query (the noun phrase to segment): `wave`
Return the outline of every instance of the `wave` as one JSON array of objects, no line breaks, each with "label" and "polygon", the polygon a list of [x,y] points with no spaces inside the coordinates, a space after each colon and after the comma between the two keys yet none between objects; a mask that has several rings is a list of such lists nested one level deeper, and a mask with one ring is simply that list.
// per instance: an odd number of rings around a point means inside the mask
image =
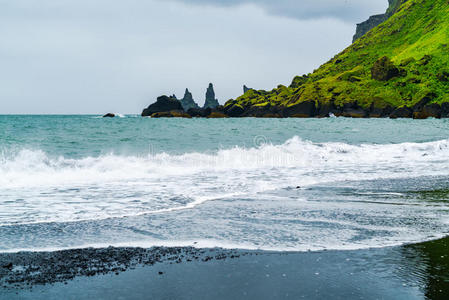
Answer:
[{"label": "wave", "polygon": [[[433,176],[449,176],[449,140],[419,143],[353,145],[342,143],[315,143],[294,137],[279,145],[267,144],[262,141],[258,147],[249,148],[235,147],[208,153],[186,153],[179,155],[164,153],[150,153],[140,156],[111,154],[77,159],[65,157],[55,157],[40,150],[3,151],[0,156],[0,237],[3,243],[1,250],[52,247],[56,249],[77,247],[86,245],[147,246],[164,245],[298,251],[333,249],[355,249],[390,246],[425,241],[447,235],[448,215],[445,206],[412,199],[400,189],[360,189],[344,195],[336,190],[347,181],[354,181],[401,178],[406,179]],[[313,187],[318,184],[326,188]]]},{"label": "wave", "polygon": [[[358,174],[367,178],[376,178],[393,175],[404,176],[443,174],[449,174],[446,170],[449,163],[449,140],[444,140],[425,143],[410,143],[377,145],[373,144],[355,145],[340,143],[315,143],[295,137],[280,145],[265,144],[255,148],[244,148],[236,147],[211,153],[188,153],[181,155],[171,155],[166,153],[150,154],[143,156],[126,156],[110,154],[97,157],[88,157],[77,159],[62,157],[53,157],[40,150],[23,149],[16,152],[4,151],[0,155],[0,188],[9,188],[44,186],[51,186],[76,183],[111,182],[130,179],[155,179],[173,176],[189,176],[200,173],[213,175],[219,172],[263,172],[267,175],[285,170],[302,173],[309,181],[302,184],[312,184],[324,181],[360,179],[360,177],[351,175]],[[323,173],[333,174],[323,178]],[[311,173],[315,172],[318,176],[314,177]]]},{"label": "wave", "polygon": [[229,197],[254,197],[258,194],[296,186],[307,187],[313,185],[333,182],[449,175],[449,140],[444,140],[426,143],[376,144],[354,145],[339,143],[315,143],[295,137],[280,145],[264,144],[254,148],[235,147],[210,153],[187,153],[180,155],[171,155],[167,153],[150,154],[142,156],[124,156],[112,154],[78,159],[51,156],[40,150],[3,151],[0,157],[0,208],[8,213],[0,216],[0,225],[93,220],[150,214],[165,213],[194,208],[206,202]]}]

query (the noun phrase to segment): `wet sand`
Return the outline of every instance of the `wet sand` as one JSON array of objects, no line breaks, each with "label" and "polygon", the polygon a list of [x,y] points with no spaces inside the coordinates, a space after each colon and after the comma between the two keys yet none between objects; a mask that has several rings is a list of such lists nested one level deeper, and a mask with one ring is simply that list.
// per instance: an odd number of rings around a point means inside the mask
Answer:
[{"label": "wet sand", "polygon": [[290,253],[213,249],[177,248],[154,248],[150,249],[130,248],[82,249],[52,252],[34,252],[7,254],[0,254],[0,299],[228,299],[449,299],[449,238],[440,240],[421,244],[398,247],[349,251],[333,251]]}]

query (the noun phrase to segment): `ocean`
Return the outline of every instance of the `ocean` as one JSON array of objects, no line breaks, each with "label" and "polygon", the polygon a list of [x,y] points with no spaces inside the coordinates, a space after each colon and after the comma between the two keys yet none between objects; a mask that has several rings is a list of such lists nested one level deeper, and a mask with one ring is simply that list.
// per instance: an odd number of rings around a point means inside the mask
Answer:
[{"label": "ocean", "polygon": [[449,235],[449,120],[409,120],[332,118],[320,119],[154,119],[131,115],[110,119],[89,115],[64,116],[38,115],[2,115],[0,119],[0,252],[56,250],[86,247],[123,246],[184,246],[289,251],[355,250],[403,245],[438,239]]}]

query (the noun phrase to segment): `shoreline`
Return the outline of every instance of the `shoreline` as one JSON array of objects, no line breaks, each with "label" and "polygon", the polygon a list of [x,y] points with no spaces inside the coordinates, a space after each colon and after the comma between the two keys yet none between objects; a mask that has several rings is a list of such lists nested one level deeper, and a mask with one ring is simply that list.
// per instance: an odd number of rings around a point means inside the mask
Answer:
[{"label": "shoreline", "polygon": [[[180,289],[181,296],[185,292],[185,298],[204,296],[225,299],[229,292],[210,287],[218,285],[223,289],[235,285],[235,293],[248,293],[256,298],[262,286],[276,280],[275,286],[284,287],[290,291],[285,295],[271,295],[281,298],[287,298],[287,294],[296,298],[302,295],[308,298],[321,298],[335,294],[337,299],[342,298],[350,291],[359,296],[351,298],[365,297],[376,290],[377,296],[389,298],[408,295],[402,299],[424,299],[430,295],[434,300],[449,294],[449,256],[447,252],[449,245],[449,236],[442,239],[423,243],[392,247],[357,250],[333,250],[310,252],[282,252],[251,250],[201,249],[190,247],[117,248],[111,247],[99,249],[89,248],[47,252],[0,253],[0,299],[56,299],[63,293],[73,293],[73,299],[107,296],[109,292],[101,292],[96,289],[105,286],[116,293],[135,284],[135,296],[127,294],[130,299],[139,299],[144,292],[157,298],[169,298],[167,287]],[[295,283],[306,282],[305,289],[316,288],[316,292],[307,290],[295,289]],[[357,290],[358,281],[362,285],[368,284],[365,291]],[[239,285],[243,281],[253,282],[248,285]],[[197,290],[191,286],[196,284],[200,285]],[[197,278],[203,278],[204,282],[200,282]],[[347,288],[340,291],[339,286]],[[90,292],[84,295],[87,288]],[[151,290],[145,286],[152,286]]]}]

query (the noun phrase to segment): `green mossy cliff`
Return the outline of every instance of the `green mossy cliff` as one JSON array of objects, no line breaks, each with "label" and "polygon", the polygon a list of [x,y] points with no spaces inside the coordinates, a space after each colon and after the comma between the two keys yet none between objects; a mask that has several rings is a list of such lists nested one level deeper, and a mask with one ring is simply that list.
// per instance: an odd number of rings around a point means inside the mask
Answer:
[{"label": "green mossy cliff", "polygon": [[352,117],[409,117],[420,118],[449,116],[449,0],[392,0],[388,12],[394,12],[386,21],[368,32],[339,54],[311,74],[295,77],[289,87],[281,85],[271,91],[255,90],[251,89],[235,100],[231,99],[225,105],[224,110],[229,116],[280,117],[324,117],[330,114]]}]

